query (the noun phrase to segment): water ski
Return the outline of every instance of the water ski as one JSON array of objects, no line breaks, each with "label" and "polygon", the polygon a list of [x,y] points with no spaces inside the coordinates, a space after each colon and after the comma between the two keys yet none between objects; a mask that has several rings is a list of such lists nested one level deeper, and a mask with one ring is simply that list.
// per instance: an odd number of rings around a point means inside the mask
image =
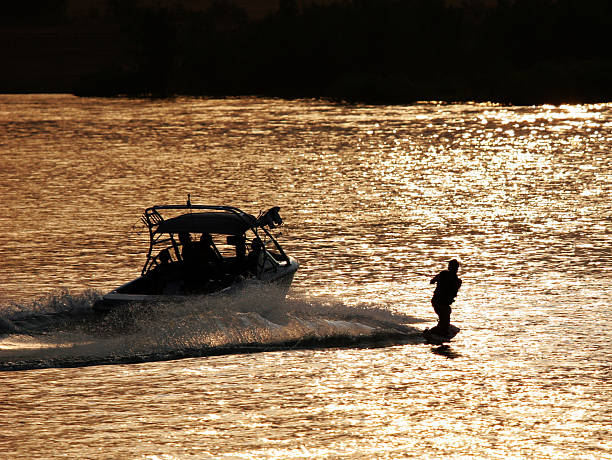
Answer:
[{"label": "water ski", "polygon": [[461,329],[451,324],[449,327],[448,334],[446,335],[439,335],[434,332],[430,332],[430,328],[426,328],[423,332],[423,334],[426,340],[431,343],[440,345],[446,342],[450,342],[459,332]]}]

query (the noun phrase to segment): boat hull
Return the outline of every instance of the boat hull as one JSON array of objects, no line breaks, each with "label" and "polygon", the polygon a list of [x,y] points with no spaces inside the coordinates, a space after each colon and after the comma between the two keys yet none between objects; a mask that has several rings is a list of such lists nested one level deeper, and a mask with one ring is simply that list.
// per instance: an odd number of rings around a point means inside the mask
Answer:
[{"label": "boat hull", "polygon": [[271,291],[280,298],[285,298],[291,286],[295,274],[299,267],[297,260],[290,258],[289,263],[274,270],[263,274],[260,279],[253,278],[247,280],[243,278],[237,279],[230,285],[205,294],[158,294],[136,293],[126,293],[131,285],[138,283],[142,277],[133,280],[102,296],[92,307],[97,313],[107,313],[112,310],[131,304],[164,303],[180,302],[194,296],[207,295],[213,296],[226,295],[233,295],[249,287],[258,286],[275,288]]}]

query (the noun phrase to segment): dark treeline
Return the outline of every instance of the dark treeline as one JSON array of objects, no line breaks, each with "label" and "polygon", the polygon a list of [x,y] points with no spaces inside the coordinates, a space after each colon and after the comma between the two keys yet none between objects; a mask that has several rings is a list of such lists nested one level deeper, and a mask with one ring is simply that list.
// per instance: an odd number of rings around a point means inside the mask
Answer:
[{"label": "dark treeline", "polygon": [[477,1],[448,3],[443,0],[358,0],[314,4],[300,9],[293,0],[280,0],[278,11],[262,19],[250,20],[246,12],[228,1],[218,1],[205,11],[189,11],[179,8],[145,6],[130,0],[108,0],[103,21],[115,28],[120,51],[109,63],[77,80],[74,93],[86,95],[142,95],[165,96],[180,94],[221,96],[230,95],[264,95],[286,97],[319,97],[374,103],[407,103],[419,100],[463,101],[467,100],[508,102],[517,104],[612,101],[612,58],[610,34],[612,27],[612,2],[605,0],[499,0],[496,6],[486,6]]},{"label": "dark treeline", "polygon": [[45,24],[45,25],[65,22],[67,15],[68,0],[45,0],[43,1],[9,1],[3,2],[0,13],[0,25],[12,25],[12,26],[25,24],[29,25],[36,24]]}]

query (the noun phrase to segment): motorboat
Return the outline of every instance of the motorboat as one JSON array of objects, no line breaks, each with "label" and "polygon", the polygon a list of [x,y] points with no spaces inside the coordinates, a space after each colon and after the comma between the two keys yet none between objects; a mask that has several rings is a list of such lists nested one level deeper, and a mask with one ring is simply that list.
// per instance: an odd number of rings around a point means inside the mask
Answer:
[{"label": "motorboat", "polygon": [[232,206],[193,205],[188,197],[187,205],[160,205],[147,208],[141,218],[149,234],[149,249],[140,276],[103,295],[92,307],[99,312],[106,312],[118,306],[127,304],[170,301],[196,295],[219,295],[230,294],[250,285],[271,285],[279,296],[285,297],[289,289],[299,265],[297,260],[287,255],[274,236],[274,230],[283,224],[278,205],[260,213],[257,218]]}]

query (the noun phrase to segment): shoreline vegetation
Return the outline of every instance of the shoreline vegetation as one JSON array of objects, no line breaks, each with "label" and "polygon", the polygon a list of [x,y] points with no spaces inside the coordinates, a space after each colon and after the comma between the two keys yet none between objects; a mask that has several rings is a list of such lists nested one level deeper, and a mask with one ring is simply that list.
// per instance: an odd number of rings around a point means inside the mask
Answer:
[{"label": "shoreline vegetation", "polygon": [[259,96],[289,98],[318,98],[369,104],[403,104],[430,100],[450,102],[491,102],[517,105],[612,102],[612,51],[608,34],[612,27],[612,2],[605,0],[364,0],[305,2],[279,0],[268,13],[255,17],[232,1],[210,1],[205,8],[191,9],[178,2],[151,2],[132,0],[97,0],[86,13],[70,13],[70,0],[23,1],[4,8],[0,21],[0,38],[6,46],[5,72],[0,77],[0,93],[70,93],[81,96],[129,96],[168,97],[186,95],[215,97],[232,96]]}]

